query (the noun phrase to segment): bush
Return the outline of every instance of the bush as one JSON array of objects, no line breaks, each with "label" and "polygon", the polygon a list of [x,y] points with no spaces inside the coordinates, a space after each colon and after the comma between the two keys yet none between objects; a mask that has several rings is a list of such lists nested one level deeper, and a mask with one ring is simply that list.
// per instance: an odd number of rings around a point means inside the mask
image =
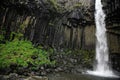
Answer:
[{"label": "bush", "polygon": [[54,64],[54,60],[53,62],[49,60],[48,52],[44,50],[40,49],[34,47],[30,41],[25,41],[21,40],[23,41],[15,40],[11,41],[13,42],[8,42],[5,44],[0,44],[0,68],[3,68],[10,67],[10,65],[14,64],[19,66],[26,67],[30,65],[28,64],[34,65],[32,66],[38,65],[51,64],[49,65]]}]

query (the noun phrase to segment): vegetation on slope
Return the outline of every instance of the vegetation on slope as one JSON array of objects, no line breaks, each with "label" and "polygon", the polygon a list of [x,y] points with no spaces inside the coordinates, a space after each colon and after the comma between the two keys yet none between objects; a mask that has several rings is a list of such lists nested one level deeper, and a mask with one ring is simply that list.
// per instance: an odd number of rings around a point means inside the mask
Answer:
[{"label": "vegetation on slope", "polygon": [[0,44],[1,48],[0,46],[0,68],[10,67],[8,66],[13,65],[14,65],[26,67],[30,65],[33,66],[37,65],[50,64],[54,64],[54,60],[53,62],[49,60],[49,56],[47,51],[40,49],[34,47],[30,41],[25,41],[21,40],[23,41],[15,40],[15,41],[13,40],[12,42],[8,42],[5,44]]}]

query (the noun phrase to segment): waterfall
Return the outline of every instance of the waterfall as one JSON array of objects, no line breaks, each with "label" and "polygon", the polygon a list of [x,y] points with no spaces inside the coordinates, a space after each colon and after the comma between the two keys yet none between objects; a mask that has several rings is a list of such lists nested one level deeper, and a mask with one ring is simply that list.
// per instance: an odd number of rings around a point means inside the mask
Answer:
[{"label": "waterfall", "polygon": [[106,26],[105,23],[105,16],[106,16],[102,8],[103,6],[101,2],[101,0],[96,0],[95,5],[95,11],[96,9],[95,15],[96,29],[96,62],[98,63],[96,63],[93,71],[88,71],[89,74],[98,75],[98,76],[111,77],[117,77],[110,68],[109,65],[109,55],[107,43],[106,29],[105,26]]},{"label": "waterfall", "polygon": [[97,62],[96,69],[94,70],[98,71],[102,72],[102,73],[106,71],[106,70],[109,71],[110,71],[108,63],[109,59],[108,56],[108,52],[107,39],[106,34],[105,21],[104,22],[105,18],[105,15],[102,9],[102,7],[101,0],[96,0],[96,1],[95,5],[96,3],[95,7],[96,13],[95,14],[96,28],[96,58]]}]

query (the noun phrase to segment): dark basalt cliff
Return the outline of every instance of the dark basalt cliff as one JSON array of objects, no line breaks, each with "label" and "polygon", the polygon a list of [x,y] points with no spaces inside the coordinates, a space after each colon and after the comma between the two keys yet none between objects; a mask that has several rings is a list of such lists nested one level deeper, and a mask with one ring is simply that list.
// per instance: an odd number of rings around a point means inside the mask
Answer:
[{"label": "dark basalt cliff", "polygon": [[113,53],[117,53],[115,54],[111,54],[111,58],[113,68],[117,70],[118,71],[120,71],[119,67],[120,65],[120,53],[119,55],[120,51],[120,15],[119,17],[120,13],[120,0],[103,0],[104,8],[106,15],[106,24],[108,35],[108,41],[109,45],[108,45],[110,49],[110,52]]},{"label": "dark basalt cliff", "polygon": [[[78,49],[94,49],[95,45],[95,33],[94,14],[94,2],[95,0],[49,0],[3,0],[1,1],[0,2],[0,33],[4,35],[6,40],[11,40],[18,36],[22,38],[22,37],[24,33],[24,39],[26,39],[30,40],[36,45],[44,45],[59,49],[65,48]],[[104,8],[106,14],[106,20],[108,32],[108,41],[111,54],[112,53],[120,53],[120,36],[119,38],[120,33],[119,31],[120,23],[119,25],[120,18],[118,17],[120,8],[120,1],[118,0],[113,0],[115,1],[109,0],[103,0]],[[22,35],[16,35],[16,33],[20,33]]]},{"label": "dark basalt cliff", "polygon": [[120,43],[120,16],[119,18],[120,10],[120,1],[118,0],[103,0],[104,4],[104,8],[106,15],[106,24],[107,22],[106,26],[107,24],[106,28],[107,26],[108,36],[108,40],[111,52],[114,53],[120,53],[120,45],[119,47]]},{"label": "dark basalt cliff", "polygon": [[[11,40],[17,35],[13,34],[11,35],[11,33],[20,33],[24,34],[24,38],[27,39],[31,40],[34,44],[38,45],[39,44],[44,45],[48,45],[54,48],[68,48],[75,49],[73,48],[84,49],[92,49],[94,48],[95,40],[94,34],[95,32],[93,12],[94,14],[94,7],[91,1],[92,0],[86,1],[88,0],[73,0],[69,1],[65,0],[6,0],[8,1],[4,0],[0,2],[1,3],[0,8],[1,11],[0,16],[0,25],[1,33],[5,35],[5,39]],[[5,30],[5,32],[2,31]]]}]

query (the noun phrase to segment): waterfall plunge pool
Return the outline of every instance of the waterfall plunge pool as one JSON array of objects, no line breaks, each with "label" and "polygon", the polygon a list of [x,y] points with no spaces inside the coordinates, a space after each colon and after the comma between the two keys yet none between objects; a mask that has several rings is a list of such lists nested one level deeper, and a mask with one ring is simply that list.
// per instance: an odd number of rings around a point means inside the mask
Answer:
[{"label": "waterfall plunge pool", "polygon": [[49,80],[120,80],[120,78],[115,78],[101,77],[95,76],[87,74],[79,74],[65,73],[59,73],[55,74],[52,74],[48,76]]}]

